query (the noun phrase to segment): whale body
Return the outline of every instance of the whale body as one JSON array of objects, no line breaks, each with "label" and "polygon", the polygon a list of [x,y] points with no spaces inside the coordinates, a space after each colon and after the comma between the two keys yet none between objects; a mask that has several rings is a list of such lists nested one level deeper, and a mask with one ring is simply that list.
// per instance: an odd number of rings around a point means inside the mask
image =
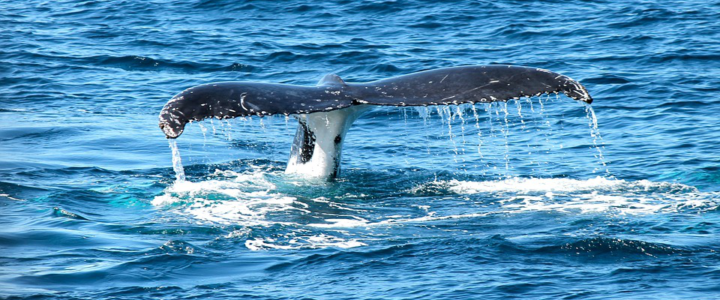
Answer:
[{"label": "whale body", "polygon": [[564,75],[542,69],[518,66],[491,65],[487,66],[469,66],[437,69],[365,83],[347,83],[335,74],[326,75],[314,86],[303,86],[250,82],[222,82],[200,85],[187,89],[171,98],[159,113],[159,125],[168,139],[175,139],[181,135],[187,123],[208,118],[223,119],[246,116],[294,115],[298,120],[298,126],[285,173],[312,178],[332,179],[339,175],[342,147],[347,132],[357,118],[374,106],[406,106],[457,105],[467,103],[487,103],[554,93],[562,93],[575,100],[592,103],[593,99],[585,88],[578,82]]}]

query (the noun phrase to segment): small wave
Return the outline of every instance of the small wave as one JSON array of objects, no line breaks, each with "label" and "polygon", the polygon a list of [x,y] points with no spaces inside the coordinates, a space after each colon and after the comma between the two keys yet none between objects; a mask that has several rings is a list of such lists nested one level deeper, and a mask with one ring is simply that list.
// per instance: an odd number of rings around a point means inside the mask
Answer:
[{"label": "small wave", "polygon": [[392,64],[376,64],[370,68],[370,71],[382,74],[389,73],[387,74],[398,73],[402,70],[400,68]]},{"label": "small wave", "polygon": [[115,68],[130,71],[165,71],[186,73],[232,71],[250,72],[257,71],[258,67],[246,64],[236,62],[228,65],[224,64],[202,63],[191,61],[185,61],[165,59],[142,56],[127,55],[123,56],[102,55],[90,56],[73,56],[53,54],[34,53],[26,51],[15,52],[15,56],[33,61],[50,61],[84,68],[100,67]]},{"label": "small wave", "polygon": [[406,7],[405,3],[402,3],[398,1],[381,1],[383,2],[368,3],[364,3],[348,10],[348,12],[353,13],[378,13],[387,14],[400,12]]},{"label": "small wave", "polygon": [[89,219],[86,218],[78,214],[64,210],[64,209],[58,207],[54,207],[53,210],[53,215],[57,217],[61,217],[78,220],[88,221]]},{"label": "small wave", "polygon": [[0,141],[6,142],[22,140],[47,140],[55,138],[66,137],[76,135],[81,132],[81,128],[77,127],[44,126],[34,126],[32,127],[18,127],[7,129],[0,131]]},{"label": "small wave", "polygon": [[430,21],[431,22],[422,22],[414,24],[409,25],[408,27],[412,28],[431,29],[436,29],[441,27],[446,26],[446,24],[438,22],[434,22]]},{"label": "small wave", "polygon": [[713,53],[698,52],[693,50],[688,50],[685,49],[677,51],[671,51],[659,54],[649,56],[642,58],[649,63],[654,64],[662,63],[679,62],[679,63],[696,62],[702,63],[707,62],[716,61],[720,60],[720,55]]},{"label": "small wave", "polygon": [[391,48],[391,46],[383,44],[375,43],[362,38],[359,38],[355,37],[344,43],[341,45],[351,49],[355,48],[358,49],[384,49]]},{"label": "small wave", "polygon": [[654,257],[659,255],[668,254],[672,254],[686,252],[685,250],[658,243],[627,239],[601,237],[583,239],[578,241],[567,243],[558,247],[553,247],[541,248],[536,252],[550,252],[565,251],[577,254],[592,255],[612,255],[616,256],[633,255],[645,255]]},{"label": "small wave", "polygon": [[255,70],[255,67],[249,65],[238,63],[234,63],[230,65],[213,64],[184,61],[177,61],[158,59],[140,56],[123,56],[119,57],[111,56],[100,56],[96,57],[86,58],[91,62],[98,63],[101,65],[115,67],[127,70],[155,70],[153,71],[170,70],[186,72],[192,71],[197,72],[230,71],[239,71],[250,72]]},{"label": "small wave", "polygon": [[8,109],[0,108],[0,113],[20,113],[24,112],[24,110],[16,109]]},{"label": "small wave", "polygon": [[199,9],[221,9],[227,11],[242,11],[255,10],[260,8],[256,5],[243,2],[232,1],[222,0],[201,0],[196,3],[192,8]]},{"label": "small wave", "polygon": [[286,7],[285,11],[297,13],[302,13],[307,12],[314,11],[318,10],[318,6],[314,6],[303,4],[299,4],[301,5]]},{"label": "small wave", "polygon": [[612,75],[606,75],[604,76],[591,78],[583,79],[583,83],[604,84],[624,84],[632,82],[628,79],[624,78],[620,76]]},{"label": "small wave", "polygon": [[158,252],[166,254],[188,254],[205,253],[205,250],[185,241],[177,240],[170,240],[158,248]]},{"label": "small wave", "polygon": [[658,105],[657,107],[662,108],[670,107],[671,108],[679,107],[686,108],[703,108],[708,107],[709,103],[705,101],[699,100],[690,99],[688,100],[684,99],[681,99],[677,100],[670,100],[668,101]]},{"label": "small wave", "polygon": [[671,11],[667,9],[649,8],[637,8],[633,9],[628,7],[629,8],[624,9],[627,13],[624,20],[609,23],[607,27],[614,28],[621,28],[651,26],[659,22],[667,23],[669,19],[675,19],[679,14],[676,12]]},{"label": "small wave", "polygon": [[285,62],[294,61],[298,56],[292,52],[288,51],[279,51],[269,54],[266,58],[269,60]]}]

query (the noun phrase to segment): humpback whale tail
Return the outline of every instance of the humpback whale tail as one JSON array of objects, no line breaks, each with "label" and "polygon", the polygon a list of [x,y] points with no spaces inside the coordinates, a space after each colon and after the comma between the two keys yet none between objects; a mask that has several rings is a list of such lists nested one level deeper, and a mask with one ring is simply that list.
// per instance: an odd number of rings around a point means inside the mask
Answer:
[{"label": "humpback whale tail", "polygon": [[222,119],[246,116],[294,115],[299,122],[286,172],[311,177],[331,179],[337,176],[340,169],[341,149],[347,131],[358,117],[373,105],[394,106],[457,105],[467,103],[487,103],[560,92],[575,100],[592,103],[593,99],[580,83],[566,76],[542,69],[515,66],[494,65],[456,67],[432,70],[366,83],[346,83],[339,76],[332,74],[326,76],[314,87],[250,82],[224,82],[202,85],[190,88],[173,97],[163,108],[159,116],[159,125],[168,139],[174,139],[181,135],[187,123],[208,118]]}]

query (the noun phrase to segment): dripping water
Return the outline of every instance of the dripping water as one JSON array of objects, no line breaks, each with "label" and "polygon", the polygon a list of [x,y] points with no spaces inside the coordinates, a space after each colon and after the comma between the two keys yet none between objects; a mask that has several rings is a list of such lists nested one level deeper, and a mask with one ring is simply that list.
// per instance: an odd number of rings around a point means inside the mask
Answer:
[{"label": "dripping water", "polygon": [[456,105],[456,114],[459,118],[461,122],[460,124],[461,130],[462,145],[460,151],[461,149],[461,153],[463,156],[462,160],[464,163],[465,159],[464,157],[465,151],[466,140],[465,135],[465,122],[466,122],[463,114],[464,108],[463,110],[459,104],[457,107]]},{"label": "dripping water", "polygon": [[207,144],[207,133],[208,129],[199,122],[198,125],[198,126],[201,130],[203,137],[203,148],[205,148]]},{"label": "dripping water", "polygon": [[428,119],[430,118],[431,110],[426,107],[417,107],[416,109],[418,113],[423,119],[423,129],[427,154],[429,155],[431,154],[430,147],[430,134],[428,128]]},{"label": "dripping water", "polygon": [[454,139],[455,135],[452,130],[452,124],[455,118],[455,116],[448,105],[442,106],[442,111],[438,106],[438,111],[441,115],[441,118],[444,119],[443,115],[447,115],[448,136],[451,142],[453,147],[454,156],[454,160],[457,164],[458,160],[458,156],[460,155],[459,150],[456,143]]},{"label": "dripping water", "polygon": [[210,121],[211,126],[212,128],[213,136],[215,136],[217,132],[215,125],[213,121],[213,119],[209,119]]},{"label": "dripping water", "polygon": [[509,116],[508,107],[508,102],[504,102],[500,104],[500,108],[504,114],[504,129],[501,129],[502,132],[504,136],[505,150],[504,152],[505,166],[506,171],[509,171],[510,167],[509,168],[510,156],[509,158],[510,152],[508,140],[509,132],[509,127],[508,114]]},{"label": "dripping water", "polygon": [[232,141],[232,125],[230,122],[230,120],[222,120],[220,121],[223,134],[225,134],[227,141]]},{"label": "dripping water", "polygon": [[480,125],[480,120],[474,102],[471,106],[473,114],[475,121],[475,126],[478,132],[477,134],[478,136],[478,143],[477,150],[479,155],[482,160],[483,156],[481,149],[483,143],[482,138],[482,131]]},{"label": "dripping water", "polygon": [[[591,133],[591,137],[593,138],[593,148],[597,151],[596,158],[598,158],[600,163],[605,170],[603,171],[607,174],[610,174],[609,170],[602,151],[604,147],[604,142],[600,134],[597,118],[593,108],[589,104],[585,104],[586,116],[588,120]],[[601,143],[598,146],[598,140]],[[596,168],[593,172],[597,171]]]},{"label": "dripping water", "polygon": [[170,148],[172,152],[172,157],[173,169],[176,174],[176,181],[180,182],[181,181],[186,181],[186,178],[179,150],[177,146],[176,139],[168,139]]}]

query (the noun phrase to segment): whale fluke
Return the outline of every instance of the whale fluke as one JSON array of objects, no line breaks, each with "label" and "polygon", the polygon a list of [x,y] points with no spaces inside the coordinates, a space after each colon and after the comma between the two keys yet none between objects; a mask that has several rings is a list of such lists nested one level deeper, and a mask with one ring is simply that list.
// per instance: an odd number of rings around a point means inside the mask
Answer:
[{"label": "whale fluke", "polygon": [[543,69],[503,65],[469,66],[437,69],[365,83],[347,83],[335,74],[326,75],[315,87],[249,82],[222,82],[202,85],[190,88],[174,96],[163,108],[159,116],[159,125],[167,137],[173,139],[181,135],[187,123],[208,118],[224,119],[244,116],[293,115],[298,118],[299,124],[287,171],[312,177],[333,178],[339,173],[340,152],[345,135],[354,120],[373,105],[398,106],[456,105],[465,103],[494,102],[561,92],[575,100],[592,103],[593,99],[585,88],[578,82],[566,76]]},{"label": "whale fluke", "polygon": [[312,87],[277,84],[246,82],[220,82],[192,87],[173,97],[164,107],[159,116],[160,126],[167,138],[176,138],[181,135],[187,122],[200,121],[207,118],[223,119],[253,115],[264,116],[281,114],[289,115],[327,111],[346,108],[352,105],[354,101],[343,91],[345,87],[331,86],[324,86]]},{"label": "whale fluke", "polygon": [[449,68],[426,71],[398,77],[367,83],[357,96],[357,102],[378,105],[400,106],[453,105],[468,103],[504,101],[545,94],[562,92],[572,99],[592,103],[592,99],[586,89],[579,83],[566,76],[542,69],[512,66],[474,66]]}]

